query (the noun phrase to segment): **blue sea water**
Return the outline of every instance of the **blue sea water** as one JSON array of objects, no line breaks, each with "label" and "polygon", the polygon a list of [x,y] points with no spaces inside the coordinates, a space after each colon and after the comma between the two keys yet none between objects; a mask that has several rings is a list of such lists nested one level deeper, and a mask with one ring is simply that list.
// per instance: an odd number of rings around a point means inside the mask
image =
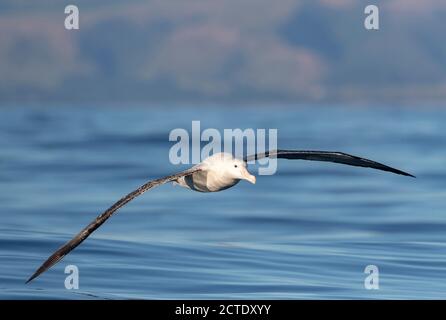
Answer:
[{"label": "blue sea water", "polygon": [[[446,110],[441,108],[357,107],[225,107],[174,107],[130,108],[77,106],[42,108],[1,108],[0,113],[0,299],[256,299],[297,298],[320,299],[425,299],[446,297]],[[259,176],[256,186],[243,181],[232,189],[213,194],[196,193],[170,184],[151,190],[123,208],[75,250],[54,267],[29,284],[24,282],[46,258],[116,200],[148,180],[184,169],[169,162],[169,132],[175,128],[191,129],[191,120],[200,120],[202,128],[278,128],[278,147],[343,151],[385,163],[416,175],[415,179],[374,170],[323,163],[282,160],[275,176]],[[366,265],[376,265],[379,269],[379,290],[367,290],[364,286]],[[67,290],[64,285],[66,265],[76,265],[79,269],[79,290]]]}]

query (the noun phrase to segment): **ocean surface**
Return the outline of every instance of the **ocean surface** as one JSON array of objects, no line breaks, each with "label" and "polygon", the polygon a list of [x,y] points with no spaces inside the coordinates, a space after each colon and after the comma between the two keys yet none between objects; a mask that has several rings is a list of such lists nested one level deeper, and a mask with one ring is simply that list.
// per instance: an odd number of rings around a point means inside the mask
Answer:
[{"label": "ocean surface", "polygon": [[[346,299],[446,299],[446,109],[422,106],[403,108],[391,105],[379,107],[226,107],[98,107],[86,106],[64,107],[13,107],[0,109],[0,299]],[[191,131],[191,120],[201,120],[201,129],[250,128],[278,129],[279,148],[314,149],[341,151],[372,159],[414,174],[416,179],[374,170],[327,163],[281,160],[274,176],[258,176],[256,186],[244,181],[231,189],[213,194],[202,194],[168,184],[152,190],[125,206],[83,243],[54,267],[29,284],[24,282],[51,253],[122,196],[149,180],[176,172],[188,166],[169,163],[169,151],[173,143],[168,140],[171,129],[182,128]],[[79,289],[65,289],[65,268],[73,264],[79,269]],[[379,289],[367,290],[364,284],[368,264],[379,269]]]}]

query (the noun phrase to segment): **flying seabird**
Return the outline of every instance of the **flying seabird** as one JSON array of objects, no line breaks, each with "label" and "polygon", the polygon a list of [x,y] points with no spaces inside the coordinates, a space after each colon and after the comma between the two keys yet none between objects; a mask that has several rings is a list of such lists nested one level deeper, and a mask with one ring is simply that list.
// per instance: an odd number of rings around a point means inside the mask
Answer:
[{"label": "flying seabird", "polygon": [[340,152],[318,151],[286,150],[274,150],[249,156],[239,159],[228,153],[217,153],[207,158],[200,163],[187,170],[174,174],[150,181],[141,186],[137,189],[120,199],[77,234],[74,238],[66,243],[51,255],[35,272],[25,283],[28,283],[57,263],[65,256],[79,245],[119,209],[132,200],[150,189],[169,182],[173,182],[183,187],[200,192],[215,192],[227,189],[235,185],[241,180],[247,180],[255,185],[256,177],[250,174],[246,168],[248,162],[268,157],[283,159],[320,161],[331,162],[354,166],[371,168],[406,176],[414,177],[413,175],[377,162]]}]

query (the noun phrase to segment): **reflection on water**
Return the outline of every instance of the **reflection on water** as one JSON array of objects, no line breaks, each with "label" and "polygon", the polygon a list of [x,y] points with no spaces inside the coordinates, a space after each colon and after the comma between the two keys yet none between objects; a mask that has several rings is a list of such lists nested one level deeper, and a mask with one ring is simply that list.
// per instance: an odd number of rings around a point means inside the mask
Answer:
[{"label": "reflection on water", "polygon": [[[162,298],[444,298],[446,291],[446,206],[444,202],[446,184],[445,111],[440,109],[360,108],[192,108],[116,109],[79,107],[75,108],[13,108],[0,110],[0,298],[23,299],[67,298],[71,299]],[[217,194],[201,194],[170,185],[154,189],[124,208],[60,263],[29,285],[23,283],[44,259],[121,196],[147,180],[184,169],[168,163],[169,131],[175,128],[190,128],[192,120],[201,120],[202,128],[278,128],[279,147],[290,148],[338,150],[374,159],[417,175],[414,179],[382,172],[333,164],[282,160],[275,176],[259,176],[256,186],[242,182],[232,189]],[[64,288],[64,266],[76,264],[80,271],[80,290],[70,292]],[[364,268],[370,264],[378,265],[380,272],[380,290],[364,290]]]}]

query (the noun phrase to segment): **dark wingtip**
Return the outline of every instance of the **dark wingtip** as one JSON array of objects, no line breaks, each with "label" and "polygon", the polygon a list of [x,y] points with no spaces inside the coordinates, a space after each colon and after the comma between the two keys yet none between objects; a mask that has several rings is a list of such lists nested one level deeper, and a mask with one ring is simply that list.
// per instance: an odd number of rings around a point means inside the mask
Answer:
[{"label": "dark wingtip", "polygon": [[60,251],[64,249],[65,247],[64,245],[62,248],[58,250],[45,261],[34,273],[25,283],[26,284],[30,282],[37,277],[49,269],[53,266],[63,258],[64,254],[60,254]]},{"label": "dark wingtip", "polygon": [[385,171],[391,172],[395,174],[406,176],[414,178],[416,178],[417,177],[411,174],[398,169],[381,164],[378,163],[376,163],[382,167],[373,167],[371,168],[378,169]]},{"label": "dark wingtip", "polygon": [[37,277],[40,273],[39,274],[37,270],[25,283],[26,284],[30,283],[31,281]]},{"label": "dark wingtip", "polygon": [[27,284],[44,272],[50,267],[46,267],[44,263],[43,265],[38,268],[25,283],[26,284]]},{"label": "dark wingtip", "polygon": [[402,171],[398,170],[396,171],[394,172],[396,173],[404,176],[413,177],[411,178],[415,178],[417,177],[409,173]]}]

